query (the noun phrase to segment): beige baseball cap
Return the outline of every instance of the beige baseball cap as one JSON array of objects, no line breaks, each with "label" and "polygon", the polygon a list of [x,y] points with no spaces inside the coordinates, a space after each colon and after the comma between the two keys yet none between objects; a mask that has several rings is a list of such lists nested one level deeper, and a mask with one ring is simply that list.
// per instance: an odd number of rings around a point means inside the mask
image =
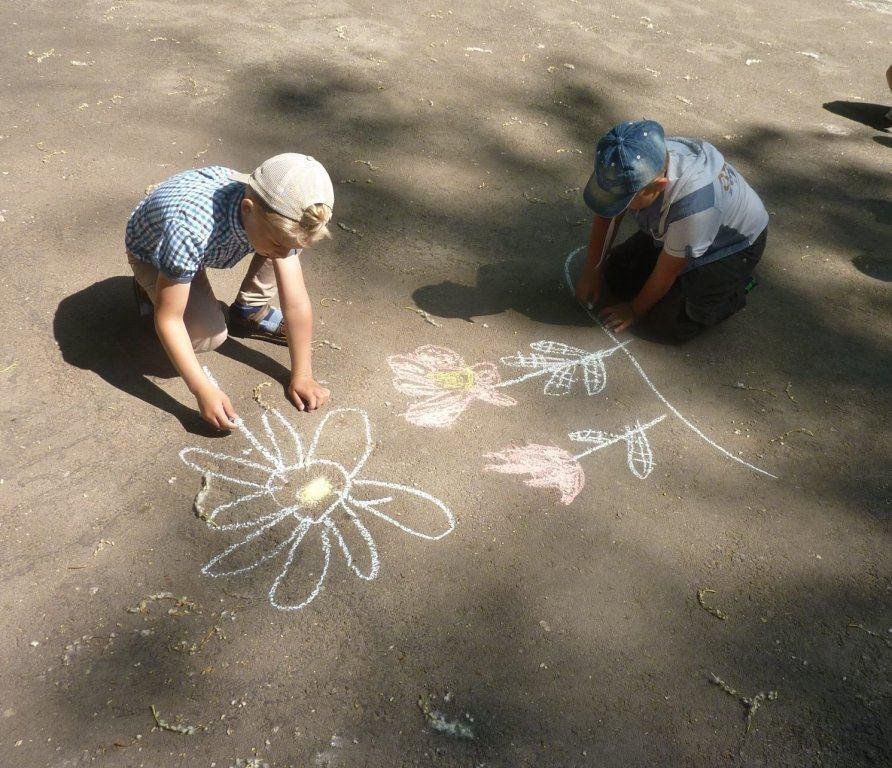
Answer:
[{"label": "beige baseball cap", "polygon": [[237,173],[234,178],[249,185],[272,210],[289,219],[299,222],[305,209],[315,204],[325,204],[329,209],[333,208],[334,198],[333,187],[330,177],[321,163],[309,156],[296,153],[282,153],[266,160],[250,175]]}]

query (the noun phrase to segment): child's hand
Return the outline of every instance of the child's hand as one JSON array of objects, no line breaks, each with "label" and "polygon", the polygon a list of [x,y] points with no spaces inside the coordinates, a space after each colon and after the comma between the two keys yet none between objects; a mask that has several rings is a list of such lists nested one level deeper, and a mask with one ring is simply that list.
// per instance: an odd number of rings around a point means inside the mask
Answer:
[{"label": "child's hand", "polygon": [[227,395],[221,390],[209,383],[207,387],[201,389],[196,395],[200,412],[203,419],[215,428],[226,431],[232,429],[235,425],[234,420],[237,416]]},{"label": "child's hand", "polygon": [[624,302],[606,308],[599,314],[605,325],[612,331],[620,332],[631,326],[637,318],[630,302]]},{"label": "child's hand", "polygon": [[591,310],[600,298],[603,277],[599,271],[584,269],[582,273],[577,281],[575,289],[575,295],[578,301],[584,306]]},{"label": "child's hand", "polygon": [[330,391],[315,381],[312,376],[303,375],[292,378],[287,388],[286,393],[289,398],[299,410],[314,410],[324,405],[330,399]]}]

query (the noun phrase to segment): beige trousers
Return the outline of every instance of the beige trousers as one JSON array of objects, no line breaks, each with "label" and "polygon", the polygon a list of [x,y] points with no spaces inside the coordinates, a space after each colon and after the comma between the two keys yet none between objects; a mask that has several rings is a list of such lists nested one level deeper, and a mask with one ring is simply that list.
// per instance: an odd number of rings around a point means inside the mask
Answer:
[{"label": "beige trousers", "polygon": [[[225,317],[220,304],[216,298],[205,270],[201,270],[191,283],[188,301],[184,314],[184,322],[195,352],[199,353],[217,349],[226,339],[228,334]],[[236,303],[261,308],[267,306],[277,290],[273,262],[265,257],[254,254],[236,298]],[[159,272],[153,265],[139,260],[128,253],[128,261],[138,284],[146,293],[152,304],[156,305],[156,286]]]}]

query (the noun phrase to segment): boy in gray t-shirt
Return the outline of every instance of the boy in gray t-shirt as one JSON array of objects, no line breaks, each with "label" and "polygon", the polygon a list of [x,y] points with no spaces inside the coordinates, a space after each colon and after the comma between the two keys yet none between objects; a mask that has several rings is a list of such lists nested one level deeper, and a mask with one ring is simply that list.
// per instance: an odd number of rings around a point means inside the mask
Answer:
[{"label": "boy in gray t-shirt", "polygon": [[[620,301],[600,311],[604,323],[614,331],[621,331],[636,323],[652,335],[672,341],[685,341],[744,307],[747,287],[765,246],[768,215],[760,199],[740,175],[709,142],[665,137],[662,127],[652,120],[620,123],[601,138],[596,148],[595,169],[583,193],[586,204],[595,212],[586,262],[576,285],[576,298],[591,307],[600,299],[604,282]],[[619,223],[626,211],[633,217],[640,231],[616,248],[610,249]]]}]

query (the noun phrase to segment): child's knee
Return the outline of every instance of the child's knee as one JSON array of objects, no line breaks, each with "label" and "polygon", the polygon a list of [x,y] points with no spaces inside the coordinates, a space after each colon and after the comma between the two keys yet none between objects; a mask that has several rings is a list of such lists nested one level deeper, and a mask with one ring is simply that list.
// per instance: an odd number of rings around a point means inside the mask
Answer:
[{"label": "child's knee", "polygon": [[702,333],[708,326],[691,319],[687,314],[683,305],[679,307],[675,307],[668,311],[659,309],[651,312],[644,316],[638,326],[639,333],[642,337],[662,343],[675,344],[681,344],[692,339]]},{"label": "child's knee", "polygon": [[212,335],[201,338],[195,338],[192,340],[194,353],[202,353],[212,351],[220,347],[225,342],[228,337],[228,330],[225,328],[220,331]]}]

